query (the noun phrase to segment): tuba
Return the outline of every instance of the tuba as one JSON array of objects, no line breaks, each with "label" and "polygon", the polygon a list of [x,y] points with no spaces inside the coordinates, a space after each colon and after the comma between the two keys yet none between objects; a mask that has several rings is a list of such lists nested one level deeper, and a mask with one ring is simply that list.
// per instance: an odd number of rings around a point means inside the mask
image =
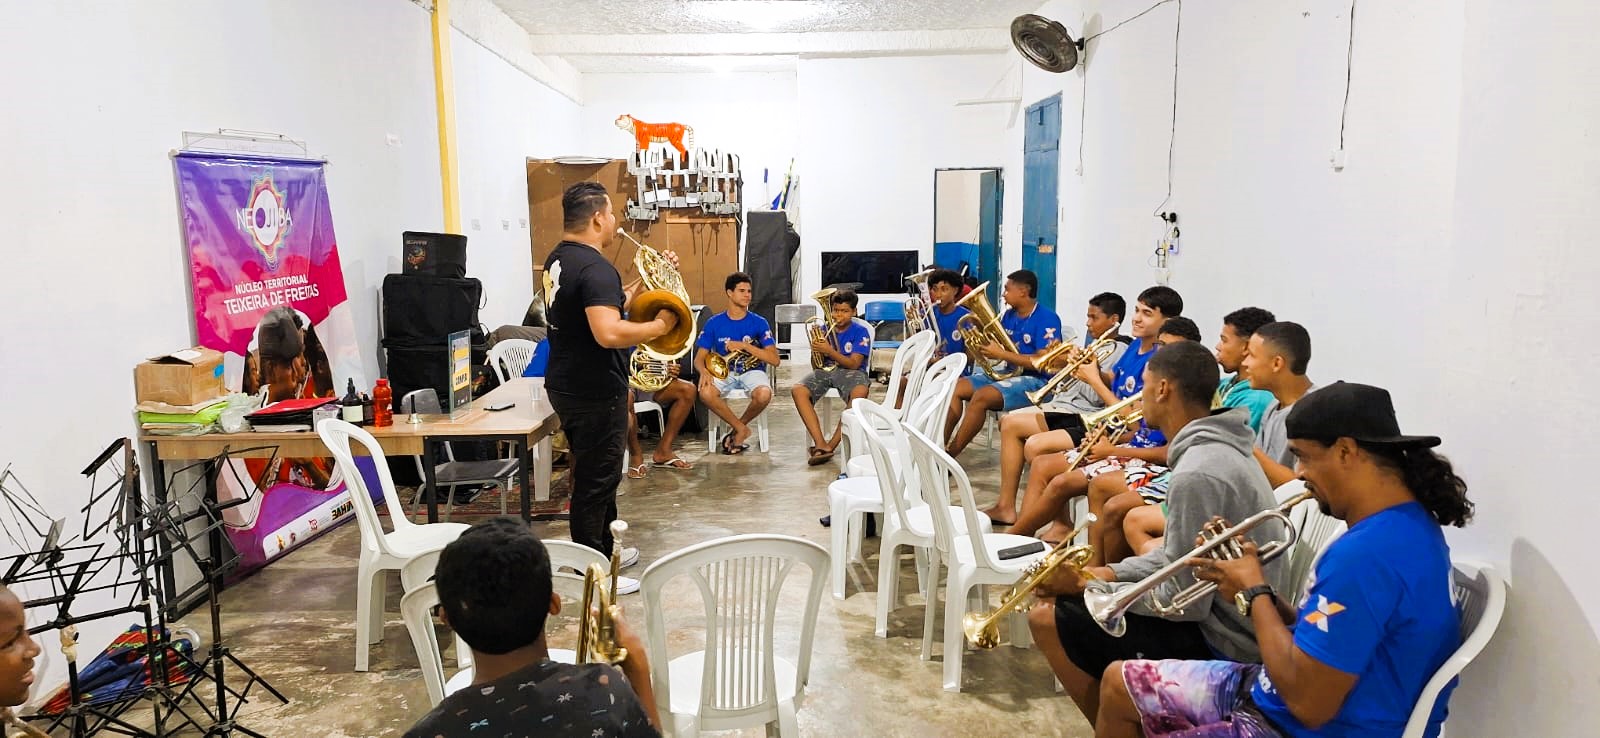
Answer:
[{"label": "tuba", "polygon": [[1263,566],[1289,551],[1298,540],[1298,531],[1289,517],[1289,512],[1300,503],[1312,497],[1308,491],[1290,498],[1277,507],[1257,513],[1234,526],[1225,528],[1219,520],[1207,523],[1200,533],[1203,543],[1132,586],[1118,591],[1112,591],[1108,586],[1092,584],[1083,594],[1089,613],[1106,632],[1114,637],[1121,637],[1126,631],[1125,613],[1134,604],[1149,594],[1151,611],[1163,616],[1178,615],[1217,588],[1214,582],[1198,581],[1178,593],[1170,603],[1161,603],[1153,593],[1154,589],[1165,581],[1190,568],[1190,559],[1208,556],[1223,560],[1238,558],[1242,555],[1242,546],[1234,537],[1248,533],[1268,521],[1279,520],[1287,531],[1284,539],[1272,541],[1260,547],[1258,555]]},{"label": "tuba", "polygon": [[987,299],[985,291],[989,283],[985,281],[957,302],[958,306],[967,308],[971,314],[960,317],[957,323],[957,329],[966,345],[967,352],[974,365],[979,367],[992,379],[998,381],[1021,375],[1023,369],[1003,362],[987,358],[981,352],[982,347],[990,343],[997,343],[1005,350],[1012,353],[1019,353],[1018,349],[1001,325],[1001,320]]},{"label": "tuba", "polygon": [[998,624],[1001,616],[1028,610],[1028,596],[1061,566],[1068,566],[1082,573],[1093,553],[1093,547],[1086,545],[1071,545],[1071,541],[1098,519],[1092,512],[1086,516],[1082,524],[1040,559],[1029,567],[1003,598],[1000,607],[985,613],[968,613],[963,617],[962,628],[968,643],[978,648],[993,649],[998,643]]},{"label": "tuba", "polygon": [[[828,287],[813,293],[810,297],[821,305],[822,317],[810,317],[805,322],[809,342],[827,341],[837,352],[839,349],[838,336],[831,318],[831,309],[830,298],[838,292],[838,288]],[[831,371],[832,367],[826,366],[827,358],[823,355],[813,352],[811,358],[812,367],[816,370]]]},{"label": "tuba", "polygon": [[[1116,324],[1106,330],[1099,337],[1052,376],[1040,389],[1025,394],[1034,406],[1042,404],[1046,398],[1073,388],[1081,381],[1076,376],[1076,371],[1091,360],[1098,365],[1115,352],[1116,348],[1115,334],[1120,324]],[[1033,358],[1034,369],[1044,370],[1063,354],[1076,348],[1065,342]]]},{"label": "tuba", "polygon": [[694,344],[695,318],[690,305],[690,299],[679,271],[661,252],[638,241],[619,227],[617,232],[637,246],[633,263],[648,290],[633,297],[629,312],[629,321],[642,323],[654,320],[658,312],[664,309],[672,311],[678,318],[677,326],[665,334],[640,344],[639,351],[648,351],[656,358],[664,360],[677,359],[689,351]]},{"label": "tuba", "polygon": [[628,384],[635,389],[644,392],[656,392],[666,387],[672,380],[670,369],[671,361],[659,357],[639,348],[630,355]]},{"label": "tuba", "polygon": [[[590,564],[585,573],[580,614],[579,639],[576,660],[578,664],[595,663],[615,664],[627,659],[628,652],[618,641],[614,622],[621,607],[617,603],[617,579],[620,566],[620,547],[614,547],[611,556],[609,577],[601,564]],[[628,528],[626,521],[615,520],[609,527],[616,544]]]}]

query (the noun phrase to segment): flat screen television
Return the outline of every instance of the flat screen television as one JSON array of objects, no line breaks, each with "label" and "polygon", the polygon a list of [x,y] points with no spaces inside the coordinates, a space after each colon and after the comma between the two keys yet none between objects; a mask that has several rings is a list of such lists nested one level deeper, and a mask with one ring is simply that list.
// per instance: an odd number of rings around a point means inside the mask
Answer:
[{"label": "flat screen television", "polygon": [[821,282],[823,286],[845,283],[860,283],[857,292],[871,294],[885,293],[890,294],[904,293],[907,289],[905,278],[920,271],[918,264],[919,251],[913,250],[888,250],[883,251],[832,252],[824,251],[821,255]]}]

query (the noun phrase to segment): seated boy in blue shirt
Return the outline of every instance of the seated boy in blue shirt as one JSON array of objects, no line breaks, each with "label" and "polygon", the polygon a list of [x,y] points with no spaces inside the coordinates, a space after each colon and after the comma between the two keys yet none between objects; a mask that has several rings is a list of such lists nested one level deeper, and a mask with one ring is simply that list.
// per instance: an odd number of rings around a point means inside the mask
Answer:
[{"label": "seated boy in blue shirt", "polygon": [[[1304,397],[1289,412],[1285,425],[1300,476],[1323,512],[1348,522],[1348,531],[1332,543],[1317,562],[1314,578],[1302,603],[1283,602],[1264,580],[1255,544],[1241,538],[1246,555],[1233,560],[1193,559],[1195,577],[1219,584],[1218,596],[1229,598],[1252,621],[1263,664],[1216,661],[1115,661],[1105,669],[1096,721],[1096,736],[1295,738],[1399,738],[1425,685],[1460,645],[1459,620],[1451,592],[1452,565],[1441,525],[1464,526],[1474,515],[1465,484],[1446,459],[1432,451],[1439,437],[1401,435],[1388,391],[1375,387],[1339,382]],[[1439,735],[1452,683],[1433,705],[1426,736]]]},{"label": "seated boy in blue shirt", "polygon": [[871,334],[866,326],[854,322],[859,297],[853,291],[839,290],[830,297],[829,325],[831,337],[811,341],[813,371],[792,388],[792,398],[810,437],[808,465],[817,466],[831,459],[842,438],[839,424],[825,437],[813,404],[829,390],[836,389],[847,405],[868,395],[869,381],[865,369],[871,350]]},{"label": "seated boy in blue shirt", "polygon": [[1075,341],[1075,332],[1063,328],[1060,318],[1054,311],[1039,304],[1037,299],[1038,277],[1030,270],[1019,270],[1008,275],[1001,295],[1008,308],[1001,317],[1001,326],[1017,350],[1017,354],[1007,351],[996,342],[985,346],[966,346],[976,365],[982,357],[1000,373],[1021,369],[1017,376],[996,380],[983,371],[976,371],[958,381],[946,422],[947,452],[952,456],[958,456],[982,428],[990,410],[1014,410],[1032,404],[1026,394],[1041,388],[1050,375],[1033,366],[1033,358],[1054,343]]},{"label": "seated boy in blue shirt", "polygon": [[[769,365],[776,367],[779,362],[775,339],[769,323],[761,316],[748,311],[753,298],[751,276],[737,271],[725,279],[727,309],[707,320],[697,339],[694,362],[699,376],[698,395],[710,411],[724,421],[732,430],[720,439],[720,453],[736,455],[747,449],[746,441],[752,433],[750,425],[766,408],[772,399],[772,386],[766,370]],[[735,414],[723,397],[734,390],[744,392],[750,399],[742,414]],[[725,359],[728,374],[722,379],[715,378],[706,367],[712,353]]]}]

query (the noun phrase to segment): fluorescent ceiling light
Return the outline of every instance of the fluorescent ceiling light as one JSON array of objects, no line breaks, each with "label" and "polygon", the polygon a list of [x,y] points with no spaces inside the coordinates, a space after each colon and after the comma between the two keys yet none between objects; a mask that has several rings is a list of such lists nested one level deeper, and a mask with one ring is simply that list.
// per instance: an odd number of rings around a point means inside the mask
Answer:
[{"label": "fluorescent ceiling light", "polygon": [[790,25],[818,14],[826,10],[826,4],[817,0],[697,0],[691,6],[697,14],[709,20],[732,21],[763,32]]}]

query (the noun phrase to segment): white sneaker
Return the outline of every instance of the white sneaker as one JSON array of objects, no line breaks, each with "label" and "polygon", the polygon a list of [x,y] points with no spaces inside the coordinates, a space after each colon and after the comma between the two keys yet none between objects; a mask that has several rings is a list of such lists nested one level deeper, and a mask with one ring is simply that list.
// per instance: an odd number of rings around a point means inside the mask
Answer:
[{"label": "white sneaker", "polygon": [[626,568],[634,566],[639,562],[640,556],[638,548],[634,547],[626,547],[621,549],[619,564],[620,568]]},{"label": "white sneaker", "polygon": [[616,580],[616,592],[619,596],[636,593],[640,587],[639,580],[624,576],[619,575]]}]

